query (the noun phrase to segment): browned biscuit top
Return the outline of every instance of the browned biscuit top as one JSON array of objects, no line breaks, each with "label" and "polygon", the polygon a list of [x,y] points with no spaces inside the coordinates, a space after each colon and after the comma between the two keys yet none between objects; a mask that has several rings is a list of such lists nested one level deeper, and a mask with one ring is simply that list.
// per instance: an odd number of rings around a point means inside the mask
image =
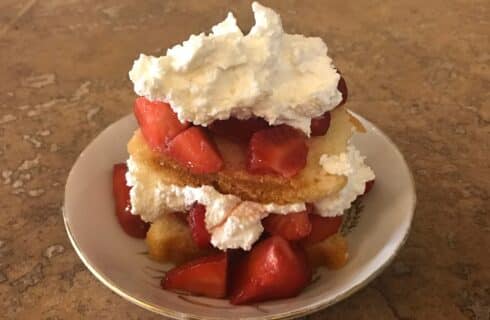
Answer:
[{"label": "browned biscuit top", "polygon": [[308,138],[308,145],[309,149],[306,167],[296,176],[292,178],[287,178],[277,175],[269,174],[261,175],[248,173],[245,166],[246,158],[246,150],[244,146],[216,136],[212,137],[221,153],[225,165],[223,169],[216,173],[199,175],[193,174],[167,156],[150,149],[139,130],[137,130],[128,144],[128,151],[133,160],[138,163],[139,170],[143,173],[143,179],[157,179],[166,184],[172,184],[180,186],[192,186],[211,185],[220,192],[224,194],[234,194],[242,199],[262,203],[271,203],[284,204],[298,202],[312,202],[336,193],[346,184],[346,177],[329,174],[323,170],[319,163],[320,155],[327,154],[332,155],[344,152],[353,130],[353,123],[346,109],[341,107],[332,111],[331,124],[326,136]]}]

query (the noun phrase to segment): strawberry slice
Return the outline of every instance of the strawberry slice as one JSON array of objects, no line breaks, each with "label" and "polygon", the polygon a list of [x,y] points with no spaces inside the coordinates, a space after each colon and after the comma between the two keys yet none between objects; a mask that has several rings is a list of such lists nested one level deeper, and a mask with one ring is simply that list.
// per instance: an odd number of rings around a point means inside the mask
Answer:
[{"label": "strawberry slice", "polygon": [[342,94],[342,100],[337,107],[338,107],[346,103],[348,96],[348,91],[345,79],[341,76],[339,80],[337,88]]},{"label": "strawberry slice", "polygon": [[282,237],[287,240],[291,240],[292,241],[301,239],[309,235],[311,231],[312,227],[311,223],[309,219],[309,215],[307,211],[288,213],[287,215],[277,214],[271,214],[262,221],[262,224],[265,230],[272,235],[277,235]]},{"label": "strawberry slice", "polygon": [[367,181],[365,185],[365,190],[363,194],[361,195],[365,195],[367,194],[371,191],[374,186],[375,182],[375,180],[369,180],[371,181]]},{"label": "strawberry slice", "polygon": [[320,242],[338,232],[340,227],[342,223],[342,216],[330,217],[323,217],[315,213],[310,213],[309,218],[312,226],[311,233],[307,237],[302,240],[303,244],[309,245]]},{"label": "strawberry slice", "polygon": [[127,185],[125,175],[128,169],[125,163],[114,164],[113,171],[113,193],[115,201],[115,211],[118,221],[125,232],[132,237],[141,238],[145,238],[145,237],[150,225],[141,220],[140,215],[134,215],[130,212],[131,208],[130,198],[129,193],[131,188]]},{"label": "strawberry slice", "polygon": [[168,153],[171,157],[182,165],[188,168],[191,172],[196,174],[213,173],[217,172],[223,167],[223,161],[219,153],[214,145],[206,135],[204,131],[201,127],[190,127],[179,134],[168,143]]},{"label": "strawberry slice", "polygon": [[249,172],[262,174],[267,173],[275,173],[280,174],[285,177],[292,177],[299,173],[306,165],[308,149],[305,135],[299,131],[286,125],[282,125],[258,131],[253,134],[248,147],[248,168]]},{"label": "strawberry slice", "polygon": [[163,289],[178,291],[183,291],[198,295],[214,298],[222,298],[226,297],[227,285],[228,255],[226,252],[200,258],[169,270],[161,281],[161,285]]},{"label": "strawberry slice", "polygon": [[311,136],[321,136],[326,134],[329,128],[331,120],[331,116],[329,111],[320,116],[312,119],[310,124]]},{"label": "strawberry slice", "polygon": [[297,295],[311,281],[311,271],[307,263],[305,254],[301,249],[293,247],[289,242],[278,236],[272,236],[256,244],[248,254],[243,259],[233,274],[233,281],[230,285],[230,302],[236,305],[269,300],[293,297]]},{"label": "strawberry slice", "polygon": [[253,117],[246,120],[240,120],[236,118],[232,118],[225,120],[219,120],[215,121],[208,126],[209,130],[214,133],[222,136],[227,137],[240,142],[248,142],[253,134],[255,132],[269,127],[268,123],[262,118]]},{"label": "strawberry slice", "polygon": [[197,203],[193,205],[193,206],[189,212],[187,219],[189,225],[191,230],[192,237],[197,246],[201,248],[208,248],[210,245],[211,236],[206,227],[205,222],[205,218],[206,208],[202,205]]},{"label": "strawberry slice", "polygon": [[181,123],[171,108],[169,104],[161,102],[152,102],[143,97],[140,97],[136,99],[134,107],[134,113],[145,139],[152,149],[162,152],[166,149],[166,144],[174,137],[182,131],[189,127],[189,123]]}]

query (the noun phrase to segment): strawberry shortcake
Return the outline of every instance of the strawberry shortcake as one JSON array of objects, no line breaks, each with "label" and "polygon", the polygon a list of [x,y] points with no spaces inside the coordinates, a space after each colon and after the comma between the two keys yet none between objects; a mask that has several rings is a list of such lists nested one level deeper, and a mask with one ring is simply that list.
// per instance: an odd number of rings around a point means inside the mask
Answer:
[{"label": "strawberry shortcake", "polygon": [[118,220],[129,235],[146,239],[151,259],[176,264],[162,279],[162,288],[216,298],[229,298],[234,305],[296,296],[311,280],[312,270],[317,267],[340,268],[348,261],[347,241],[339,232],[343,214],[357,198],[368,192],[374,184],[374,174],[350,140],[353,134],[364,130],[361,124],[349,114],[344,105],[347,99],[346,83],[327,54],[327,46],[321,38],[286,33],[276,12],[255,2],[252,6],[256,23],[245,36],[231,13],[208,34],[193,35],[187,40],[167,50],[166,56],[156,57],[140,54],[129,73],[137,97],[134,106],[134,113],[139,126],[128,144],[129,158],[126,163],[114,165],[114,191]]}]

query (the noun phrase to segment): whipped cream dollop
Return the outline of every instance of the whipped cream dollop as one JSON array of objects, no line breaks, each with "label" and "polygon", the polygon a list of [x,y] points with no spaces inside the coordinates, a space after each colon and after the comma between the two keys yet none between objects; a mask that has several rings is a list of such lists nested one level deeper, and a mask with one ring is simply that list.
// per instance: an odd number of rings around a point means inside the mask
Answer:
[{"label": "whipped cream dollop", "polygon": [[364,193],[366,182],[374,179],[375,175],[371,168],[364,163],[365,158],[360,153],[353,145],[349,144],[345,153],[337,155],[322,155],[320,158],[320,164],[325,171],[331,174],[347,176],[347,182],[343,189],[338,194],[321,199],[314,203],[318,213],[322,216],[335,216],[343,214],[344,210],[348,209],[356,198]]},{"label": "whipped cream dollop", "polygon": [[196,125],[205,126],[218,119],[226,119],[232,116],[243,120],[252,116],[262,117],[271,125],[286,124],[301,130],[309,137],[311,118],[316,117],[332,109],[340,103],[342,96],[337,87],[340,77],[327,54],[327,46],[321,38],[285,33],[279,15],[271,9],[254,2],[252,6],[255,18],[255,24],[246,36],[237,25],[235,17],[230,12],[225,20],[213,27],[210,34],[193,35],[187,40],[167,50],[166,56],[156,57],[141,54],[135,62],[129,74],[136,93],[151,100],[167,101],[182,122],[189,121]]},{"label": "whipped cream dollop", "polygon": [[155,179],[140,179],[138,163],[130,157],[127,162],[128,170],[126,177],[128,186],[132,187],[130,191],[131,210],[132,214],[139,214],[144,221],[151,223],[167,212],[183,212],[189,210],[194,203],[200,203],[206,207],[205,221],[207,230],[211,233],[211,242],[213,246],[222,250],[238,248],[250,250],[252,245],[257,241],[263,231],[261,220],[271,213],[282,214],[304,211],[306,208],[304,203],[296,203],[281,205],[273,203],[263,204],[250,201],[244,201],[234,195],[220,193],[214,187],[207,185],[196,187],[187,186],[183,187],[170,184],[165,184]]},{"label": "whipped cream dollop", "polygon": [[[152,222],[168,212],[183,212],[189,210],[194,203],[200,203],[206,207],[205,221],[207,230],[211,233],[211,242],[213,246],[222,250],[238,248],[250,250],[253,244],[257,241],[264,230],[261,221],[271,213],[282,214],[304,211],[306,208],[305,203],[294,203],[283,205],[273,203],[263,204],[251,201],[245,201],[235,195],[219,193],[213,186],[205,185],[197,187],[172,185],[163,183],[157,179],[143,179],[137,162],[130,157],[127,161],[128,169],[126,176],[128,186],[132,187],[130,191],[131,210],[132,214],[139,214],[144,221]],[[375,177],[373,172],[364,162],[364,158],[354,146],[349,145],[345,153],[331,156],[324,155],[319,159],[323,169],[330,173],[347,176],[348,182],[338,194],[326,197],[316,202],[316,213],[324,217],[341,215],[359,195],[364,193],[365,183]]]}]

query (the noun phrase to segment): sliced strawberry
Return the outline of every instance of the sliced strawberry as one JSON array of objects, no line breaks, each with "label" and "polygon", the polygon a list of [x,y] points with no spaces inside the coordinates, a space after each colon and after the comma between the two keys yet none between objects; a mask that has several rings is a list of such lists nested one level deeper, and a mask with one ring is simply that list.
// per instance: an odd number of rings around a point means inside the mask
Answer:
[{"label": "sliced strawberry", "polygon": [[364,195],[368,194],[372,189],[374,187],[375,181],[376,180],[369,180],[371,181],[367,181],[365,185],[365,190],[363,194]]},{"label": "sliced strawberry", "polygon": [[348,91],[346,83],[344,78],[341,76],[338,83],[337,88],[342,94],[342,100],[337,107],[342,105],[345,103],[346,103],[348,96]]},{"label": "sliced strawberry", "polygon": [[297,130],[286,125],[283,125],[258,131],[253,134],[248,147],[248,170],[253,173],[275,173],[283,175],[285,177],[291,177],[299,173],[306,165],[306,161],[308,150],[306,143],[306,138],[304,134]]},{"label": "sliced strawberry", "polygon": [[188,292],[197,295],[201,295],[213,298],[222,298],[226,296],[227,284],[228,257],[227,253],[221,253],[205,257],[195,260],[174,268],[168,271],[161,283],[163,289]]},{"label": "sliced strawberry", "polygon": [[134,113],[145,139],[152,148],[158,151],[162,152],[166,149],[166,144],[174,137],[182,131],[189,127],[189,123],[182,124],[178,119],[176,114],[174,113],[169,104],[161,102],[152,102],[143,97],[140,97],[136,99],[134,107]]},{"label": "sliced strawberry", "polygon": [[225,120],[219,120],[215,121],[208,126],[209,130],[216,134],[236,140],[243,142],[244,141],[248,142],[253,134],[255,132],[269,127],[268,123],[262,118],[253,117],[246,120],[240,120],[236,118],[232,118]]},{"label": "sliced strawberry", "polygon": [[230,302],[235,305],[277,299],[293,297],[297,295],[311,281],[311,271],[308,266],[304,252],[299,249],[294,247],[286,240],[278,236],[273,236],[256,244],[252,249],[241,261],[239,265],[232,275],[230,286],[231,291]]},{"label": "sliced strawberry", "polygon": [[201,127],[190,127],[179,134],[169,142],[167,151],[171,157],[182,165],[188,168],[192,173],[199,174],[219,172],[223,165],[223,161],[219,153],[214,145],[206,135],[204,131]]},{"label": "sliced strawberry", "polygon": [[129,193],[131,188],[127,185],[125,175],[128,169],[125,163],[114,164],[113,171],[113,192],[115,203],[116,215],[120,224],[125,232],[132,237],[141,238],[145,238],[145,237],[150,225],[141,220],[140,215],[134,215],[130,212],[131,208],[130,198]]},{"label": "sliced strawberry", "polygon": [[192,237],[198,247],[202,248],[206,248],[210,246],[210,242],[211,236],[206,227],[205,222],[205,218],[206,208],[202,205],[197,203],[193,205],[193,206],[189,212],[187,219],[189,225],[191,230]]},{"label": "sliced strawberry", "polygon": [[331,120],[331,116],[329,111],[320,116],[321,117],[312,118],[310,127],[311,131],[311,136],[321,136],[326,134],[329,128]]},{"label": "sliced strawberry", "polygon": [[342,223],[342,216],[330,217],[323,217],[315,213],[311,213],[309,217],[312,226],[311,233],[307,237],[302,240],[302,243],[309,245],[319,242],[337,233]]},{"label": "sliced strawberry", "polygon": [[263,220],[262,219],[262,224],[265,230],[272,235],[277,235],[282,237],[287,240],[291,240],[292,241],[301,239],[309,235],[311,231],[312,227],[311,223],[309,219],[309,215],[307,211],[303,211],[301,212],[290,213],[285,215],[279,214],[271,214]]}]

